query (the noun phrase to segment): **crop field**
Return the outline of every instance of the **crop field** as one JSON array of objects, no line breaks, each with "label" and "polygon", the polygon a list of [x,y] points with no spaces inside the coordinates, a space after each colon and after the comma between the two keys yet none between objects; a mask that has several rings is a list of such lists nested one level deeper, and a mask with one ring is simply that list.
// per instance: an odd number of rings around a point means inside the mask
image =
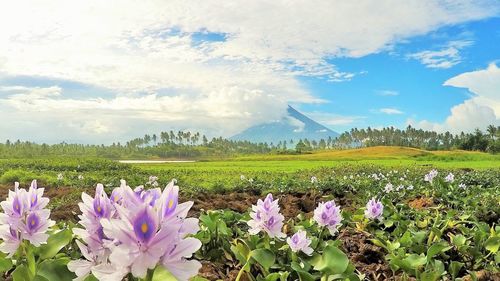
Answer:
[{"label": "crop field", "polygon": [[[84,280],[257,280],[478,280],[497,280],[500,275],[500,162],[498,156],[471,152],[430,152],[414,149],[391,147],[292,155],[245,156],[217,161],[200,161],[192,163],[124,164],[109,160],[84,158],[0,159],[0,192],[3,212],[26,227],[33,221],[33,233],[49,233],[47,244],[36,245],[34,236],[17,236],[16,229],[10,230],[13,236],[2,235],[0,270],[6,278],[17,280],[70,280],[79,276]],[[138,249],[152,256],[150,266],[132,257],[117,259],[124,247]],[[38,220],[31,220],[31,209],[50,211],[50,219],[55,222],[37,226]],[[27,200],[23,205],[25,216],[16,216],[15,200]],[[14,191],[14,182],[20,182],[20,190]],[[103,251],[94,250],[94,255],[84,254],[96,247]],[[38,189],[33,188],[32,179],[37,179]],[[51,222],[40,214],[39,221]],[[126,242],[118,237],[135,237]],[[176,247],[167,249],[162,246],[168,244]],[[127,268],[136,270],[127,273]]]}]

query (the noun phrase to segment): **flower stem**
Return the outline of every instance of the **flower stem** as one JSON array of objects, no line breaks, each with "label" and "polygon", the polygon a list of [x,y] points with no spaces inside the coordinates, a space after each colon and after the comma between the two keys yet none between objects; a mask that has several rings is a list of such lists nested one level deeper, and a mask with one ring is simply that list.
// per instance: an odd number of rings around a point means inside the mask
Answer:
[{"label": "flower stem", "polygon": [[153,280],[154,270],[155,269],[148,269],[146,277],[142,280],[145,281],[151,281]]}]

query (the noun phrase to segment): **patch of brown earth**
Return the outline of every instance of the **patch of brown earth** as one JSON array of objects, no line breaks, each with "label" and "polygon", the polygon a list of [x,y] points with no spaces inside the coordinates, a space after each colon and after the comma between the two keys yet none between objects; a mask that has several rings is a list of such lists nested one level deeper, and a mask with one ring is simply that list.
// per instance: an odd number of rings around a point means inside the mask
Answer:
[{"label": "patch of brown earth", "polygon": [[[238,212],[245,212],[250,209],[252,205],[256,203],[262,196],[247,192],[233,192],[225,194],[209,193],[200,193],[193,198],[193,195],[188,198],[181,198],[180,201],[184,201],[191,200],[195,202],[190,212],[190,216],[197,216],[203,210],[229,209]],[[280,201],[281,210],[285,218],[293,218],[302,213],[309,214],[313,211],[319,201],[319,197],[310,193],[300,194],[302,193],[294,193],[292,194],[282,194],[277,196]]]},{"label": "patch of brown earth", "polygon": [[[205,278],[209,280],[217,280],[232,281],[236,280],[238,273],[239,273],[239,269],[228,267],[221,264],[212,263],[210,262],[206,262],[202,261],[202,266],[198,274],[198,276]],[[241,281],[250,281],[245,273],[240,278]]]},{"label": "patch of brown earth", "polygon": [[474,280],[483,281],[500,281],[500,272],[494,273],[488,271],[482,270],[474,273],[477,279],[475,279],[470,275],[465,276],[463,279],[465,281],[470,281]]},{"label": "patch of brown earth", "polygon": [[409,201],[408,204],[411,208],[416,209],[422,209],[434,206],[434,201],[432,198],[426,197],[419,197],[421,198],[416,198],[414,199]]},{"label": "patch of brown earth", "polygon": [[340,231],[338,239],[342,241],[342,246],[345,252],[358,270],[365,275],[368,280],[388,280],[392,278],[392,272],[385,262],[383,249],[374,245],[369,241],[370,237],[367,233],[357,231],[351,228],[345,228]]}]

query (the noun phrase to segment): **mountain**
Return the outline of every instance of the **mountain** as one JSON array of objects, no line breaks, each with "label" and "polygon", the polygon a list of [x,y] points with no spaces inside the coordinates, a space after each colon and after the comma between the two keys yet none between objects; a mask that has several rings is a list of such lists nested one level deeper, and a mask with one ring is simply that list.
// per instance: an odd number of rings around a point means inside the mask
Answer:
[{"label": "mountain", "polygon": [[339,136],[338,133],[322,125],[301,113],[289,105],[287,111],[287,116],[278,121],[257,125],[249,128],[238,134],[231,137],[230,140],[245,140],[253,142],[264,142],[277,144],[280,141],[286,140],[288,143],[292,138],[295,143],[300,139],[316,140],[332,138]]}]

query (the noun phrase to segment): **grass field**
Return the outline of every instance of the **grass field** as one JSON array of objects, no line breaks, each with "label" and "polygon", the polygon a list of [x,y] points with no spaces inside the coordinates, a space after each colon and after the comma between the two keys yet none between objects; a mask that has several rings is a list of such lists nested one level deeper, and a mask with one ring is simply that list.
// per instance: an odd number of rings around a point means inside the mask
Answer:
[{"label": "grass field", "polygon": [[232,160],[212,161],[203,161],[191,163],[134,164],[138,168],[150,170],[173,170],[180,169],[213,171],[217,170],[234,171],[274,171],[291,172],[303,169],[311,169],[323,167],[336,167],[346,165],[376,165],[397,167],[410,166],[430,166],[447,169],[462,168],[480,169],[493,168],[500,168],[500,155],[493,155],[479,152],[459,151],[438,151],[432,152],[413,148],[397,147],[371,147],[367,148],[344,150],[322,151],[309,154],[293,155],[265,155],[238,157]]}]

